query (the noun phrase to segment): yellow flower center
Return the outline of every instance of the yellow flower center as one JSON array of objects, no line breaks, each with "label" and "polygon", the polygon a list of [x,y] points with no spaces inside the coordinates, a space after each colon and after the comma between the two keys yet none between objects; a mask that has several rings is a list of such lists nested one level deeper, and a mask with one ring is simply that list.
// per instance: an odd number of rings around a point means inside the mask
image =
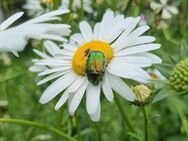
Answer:
[{"label": "yellow flower center", "polygon": [[88,56],[90,51],[100,51],[104,53],[107,65],[110,62],[113,57],[113,50],[111,46],[107,43],[100,41],[92,41],[90,42],[89,42],[85,44],[78,48],[73,57],[72,61],[72,65],[73,69],[77,74],[81,75],[85,75],[86,64],[87,62]]}]

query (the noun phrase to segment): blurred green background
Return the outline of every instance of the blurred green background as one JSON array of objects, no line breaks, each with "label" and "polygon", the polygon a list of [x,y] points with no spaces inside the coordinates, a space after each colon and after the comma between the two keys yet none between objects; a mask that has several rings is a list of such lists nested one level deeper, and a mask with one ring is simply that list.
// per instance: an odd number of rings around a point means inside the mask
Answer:
[{"label": "blurred green background", "polygon": [[[32,52],[34,41],[30,40],[25,50],[21,52],[19,58],[14,57],[12,54],[0,53],[0,117],[7,117],[36,121],[57,128],[71,136],[78,138],[78,140],[89,141],[129,141],[144,140],[144,125],[142,108],[131,105],[129,103],[122,99],[125,109],[134,125],[137,130],[137,134],[131,133],[128,129],[121,115],[114,102],[110,103],[103,97],[101,98],[102,104],[102,114],[100,122],[93,123],[86,112],[84,99],[77,111],[75,117],[70,117],[66,105],[62,107],[59,111],[55,111],[54,108],[57,98],[45,105],[41,105],[38,101],[47,85],[39,86],[35,86],[39,79],[36,75],[28,71],[28,67],[32,65],[31,59],[37,56]],[[147,34],[156,37],[156,42],[161,44],[161,49],[155,52],[158,55],[166,62],[170,62],[169,56],[177,58],[179,49],[182,41],[188,42],[188,0],[170,0],[168,2],[179,9],[179,14],[175,15],[170,20],[163,20],[168,27],[159,27],[158,16],[152,10],[149,5],[151,1],[147,0],[92,0],[92,8],[96,11],[91,14],[84,12],[82,17],[80,14],[80,10],[74,11],[78,17],[72,20],[71,14],[65,16],[64,22],[72,25],[72,31],[73,33],[78,31],[78,22],[82,20],[87,20],[92,26],[103,17],[102,16],[106,9],[111,9],[126,16],[135,16],[144,15],[148,24],[151,28]],[[188,95],[184,95],[177,97],[171,97],[146,107],[149,112],[149,125],[150,141],[188,141]],[[29,126],[21,126],[16,124],[0,123],[0,141],[40,141],[44,140],[57,141],[63,141],[62,137],[45,130],[36,128]],[[0,7],[4,14],[5,19],[16,12],[21,11],[27,12],[22,7],[25,2],[24,0],[0,0]],[[15,23],[15,25],[31,18],[25,13],[23,17]],[[78,136],[81,131],[81,138]]]}]

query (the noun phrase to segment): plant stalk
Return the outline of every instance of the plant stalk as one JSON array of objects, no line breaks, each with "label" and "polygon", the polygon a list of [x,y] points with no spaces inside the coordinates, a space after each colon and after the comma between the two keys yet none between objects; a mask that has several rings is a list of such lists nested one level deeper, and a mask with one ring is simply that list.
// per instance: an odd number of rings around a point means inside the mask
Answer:
[{"label": "plant stalk", "polygon": [[146,107],[141,108],[143,109],[144,120],[145,132],[145,141],[149,141],[149,120],[147,111]]},{"label": "plant stalk", "polygon": [[117,96],[115,96],[115,101],[118,108],[122,115],[124,120],[126,123],[128,127],[131,132],[135,133],[136,131],[131,121],[128,116],[128,115],[124,110],[124,106],[121,102],[120,98]]},{"label": "plant stalk", "polygon": [[0,118],[0,123],[11,123],[23,125],[31,126],[47,130],[53,133],[63,137],[65,140],[70,141],[77,141],[77,140],[69,136],[65,133],[55,128],[42,124],[37,122],[25,120],[20,119],[6,118]]}]

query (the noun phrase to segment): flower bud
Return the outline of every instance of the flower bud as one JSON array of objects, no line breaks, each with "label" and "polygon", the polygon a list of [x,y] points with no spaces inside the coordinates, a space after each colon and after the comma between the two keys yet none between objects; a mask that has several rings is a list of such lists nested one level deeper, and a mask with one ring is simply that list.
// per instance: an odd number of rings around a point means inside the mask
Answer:
[{"label": "flower bud", "polygon": [[137,86],[132,87],[132,89],[136,97],[135,101],[131,103],[137,106],[144,106],[150,103],[152,99],[153,92],[148,86],[141,84],[139,85],[135,85]]},{"label": "flower bud", "polygon": [[176,65],[171,74],[170,78],[170,82],[172,86],[173,86],[175,90],[180,91],[188,90],[188,59],[184,59],[186,60],[183,60],[179,63]]}]

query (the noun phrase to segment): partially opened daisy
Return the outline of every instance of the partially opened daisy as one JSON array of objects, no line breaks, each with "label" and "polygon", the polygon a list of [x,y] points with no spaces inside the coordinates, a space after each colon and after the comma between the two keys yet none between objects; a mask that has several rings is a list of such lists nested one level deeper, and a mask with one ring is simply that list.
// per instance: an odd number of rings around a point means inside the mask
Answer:
[{"label": "partially opened daisy", "polygon": [[156,69],[147,69],[147,71],[150,76],[151,80],[166,80],[166,78]]},{"label": "partially opened daisy", "polygon": [[131,88],[123,81],[130,79],[138,82],[145,83],[150,79],[150,77],[143,68],[150,66],[155,63],[161,63],[161,59],[157,56],[148,52],[160,48],[160,44],[152,43],[156,39],[151,36],[142,36],[142,34],[150,28],[147,26],[136,27],[140,20],[140,17],[133,18],[133,17],[126,18],[122,15],[115,16],[112,11],[109,11],[104,14],[102,21],[95,25],[93,31],[88,23],[84,21],[80,23],[80,29],[81,33],[77,33],[71,36],[71,42],[68,44],[63,44],[64,49],[59,49],[57,45],[53,43],[48,43],[48,54],[37,51],[38,55],[43,58],[39,60],[34,60],[35,65],[29,69],[39,73],[39,76],[44,76],[46,77],[37,84],[42,84],[53,79],[59,78],[51,84],[44,92],[40,99],[40,103],[44,104],[50,101],[59,94],[63,92],[55,107],[56,110],[60,108],[67,100],[70,114],[73,115],[78,107],[85,93],[86,95],[86,105],[87,111],[93,121],[98,121],[100,118],[100,112],[101,108],[100,97],[102,92],[109,101],[113,101],[114,96],[113,91],[115,91],[124,98],[129,101],[135,101],[136,97]]},{"label": "partially opened daisy", "polygon": [[12,52],[16,55],[18,55],[17,52],[22,51],[27,43],[27,42],[29,38],[40,39],[49,39],[59,41],[66,41],[66,39],[62,36],[66,36],[70,34],[70,26],[65,24],[58,24],[44,23],[50,21],[59,20],[60,18],[56,16],[70,12],[67,10],[57,10],[52,12],[51,12],[32,19],[19,25],[13,27],[9,27],[24,14],[22,13],[24,12],[19,12],[10,17],[1,24],[0,25],[0,52]]}]

